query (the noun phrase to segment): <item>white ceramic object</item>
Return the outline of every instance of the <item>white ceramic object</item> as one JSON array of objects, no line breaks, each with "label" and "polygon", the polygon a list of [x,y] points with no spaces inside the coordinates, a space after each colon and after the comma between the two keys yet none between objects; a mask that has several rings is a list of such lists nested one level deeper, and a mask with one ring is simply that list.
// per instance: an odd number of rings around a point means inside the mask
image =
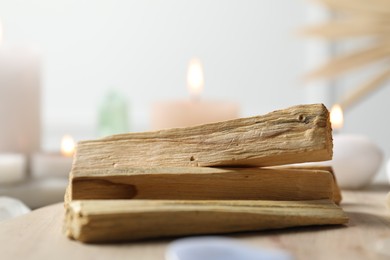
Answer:
[{"label": "white ceramic object", "polygon": [[364,187],[371,183],[374,177],[378,171],[383,161],[383,153],[376,144],[366,137],[361,135],[342,134],[336,135],[333,138],[334,147],[333,150],[333,159],[331,163],[334,169],[339,186],[344,189],[359,189]]},{"label": "white ceramic object", "polygon": [[222,237],[196,237],[192,238],[187,238],[176,240],[168,246],[165,256],[165,260],[264,260],[289,260],[293,259],[291,255],[284,251],[280,250],[266,249],[248,246],[233,239]]},{"label": "white ceramic object", "polygon": [[389,183],[390,183],[390,159],[389,159],[386,166],[386,171]]},{"label": "white ceramic object", "polygon": [[0,221],[1,221],[13,218],[27,213],[31,211],[27,206],[20,201],[16,199],[8,197],[0,197]]}]

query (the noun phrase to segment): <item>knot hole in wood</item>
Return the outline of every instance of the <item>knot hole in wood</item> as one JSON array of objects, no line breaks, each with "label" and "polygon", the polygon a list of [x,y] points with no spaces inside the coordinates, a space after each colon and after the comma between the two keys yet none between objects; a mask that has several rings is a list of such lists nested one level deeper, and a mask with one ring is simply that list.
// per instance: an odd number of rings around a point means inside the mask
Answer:
[{"label": "knot hole in wood", "polygon": [[307,124],[309,120],[308,119],[307,117],[301,114],[301,115],[298,116],[298,119],[299,121],[304,123]]}]

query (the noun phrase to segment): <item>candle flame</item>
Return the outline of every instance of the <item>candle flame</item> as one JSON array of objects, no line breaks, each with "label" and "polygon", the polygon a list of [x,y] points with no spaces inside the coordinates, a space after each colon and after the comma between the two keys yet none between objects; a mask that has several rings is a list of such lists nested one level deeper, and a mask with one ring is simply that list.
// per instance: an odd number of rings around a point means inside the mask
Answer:
[{"label": "candle flame", "polygon": [[336,104],[332,107],[330,114],[330,119],[332,127],[332,128],[337,129],[339,129],[343,127],[344,118],[343,113],[343,111],[340,105]]},{"label": "candle flame", "polygon": [[72,156],[75,150],[75,143],[72,137],[68,135],[64,135],[61,141],[61,153],[65,156],[69,157]]},{"label": "candle flame", "polygon": [[204,85],[204,78],[202,65],[199,59],[195,58],[194,58],[190,60],[188,68],[187,77],[187,82],[190,94],[193,96],[199,96],[203,89]]}]

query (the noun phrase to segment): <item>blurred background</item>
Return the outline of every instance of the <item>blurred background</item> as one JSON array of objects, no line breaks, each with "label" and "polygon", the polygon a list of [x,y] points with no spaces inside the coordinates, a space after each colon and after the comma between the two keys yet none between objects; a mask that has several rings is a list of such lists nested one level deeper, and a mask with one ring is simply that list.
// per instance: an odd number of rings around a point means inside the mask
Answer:
[{"label": "blurred background", "polygon": [[[311,40],[298,36],[298,30],[312,22],[325,19],[330,15],[323,7],[314,6],[303,0],[284,1],[234,0],[192,1],[170,0],[161,1],[153,0],[135,1],[115,0],[111,1],[93,0],[58,0],[14,1],[1,0],[0,5],[0,19],[2,26],[2,33],[0,49],[0,76],[15,63],[26,63],[22,69],[39,76],[31,86],[39,93],[38,97],[30,96],[39,103],[30,105],[40,110],[39,127],[40,136],[39,149],[41,153],[59,151],[62,137],[67,134],[77,140],[99,138],[99,122],[102,107],[113,90],[121,96],[120,103],[125,105],[129,131],[143,131],[151,129],[151,112],[154,101],[189,100],[186,77],[189,61],[195,56],[201,61],[204,74],[204,88],[200,98],[204,100],[229,101],[237,103],[240,108],[240,116],[256,115],[302,103],[324,102],[329,108],[362,77],[371,73],[370,69],[351,75],[345,75],[335,80],[326,80],[307,83],[302,79],[306,72],[339,52],[352,49],[361,42],[336,43],[319,40]],[[378,144],[388,158],[390,151],[390,122],[386,111],[390,111],[390,88],[385,86],[346,111],[344,127],[341,132],[363,134]],[[375,180],[386,180],[385,172],[382,168]],[[26,118],[31,109],[22,109]],[[8,116],[14,111],[7,111]]]}]

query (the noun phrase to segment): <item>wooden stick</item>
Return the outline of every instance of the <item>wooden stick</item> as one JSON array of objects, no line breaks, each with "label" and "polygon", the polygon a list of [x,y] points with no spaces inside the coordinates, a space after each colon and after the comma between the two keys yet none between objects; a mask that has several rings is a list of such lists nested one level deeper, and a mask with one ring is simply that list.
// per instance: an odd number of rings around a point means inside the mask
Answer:
[{"label": "wooden stick", "polygon": [[100,200],[96,201],[74,201],[69,204],[66,211],[65,232],[69,237],[83,242],[107,242],[175,236],[224,233],[284,228],[289,227],[315,225],[342,224],[346,223],[348,219],[342,210],[329,200],[315,201],[299,201],[295,202],[289,201],[171,201],[130,200]]},{"label": "wooden stick", "polygon": [[377,44],[376,46],[357,51],[350,54],[345,55],[337,57],[321,67],[313,71],[306,75],[306,79],[311,80],[316,78],[333,77],[367,64],[373,62],[378,61],[387,57],[390,56],[390,45],[389,41],[385,41]]},{"label": "wooden stick", "polygon": [[332,142],[331,129],[328,110],[321,103],[313,105],[302,105],[280,110],[261,116],[251,117],[191,127],[170,129],[143,133],[131,133],[113,136],[97,140],[79,142],[72,169],[74,177],[80,173],[88,171],[105,171],[116,168],[147,167],[153,167],[164,166],[168,167],[219,166],[268,166],[311,161],[320,161],[332,159]]},{"label": "wooden stick", "polygon": [[186,200],[256,200],[260,199],[267,200],[305,200],[334,199],[334,179],[328,168],[316,169],[291,169],[287,168],[273,169],[251,168],[225,168],[187,167],[163,168],[134,168],[120,169],[116,168],[106,171],[97,172],[92,171],[80,172],[72,176],[70,194],[67,200],[102,199],[163,199]]},{"label": "wooden stick", "polygon": [[298,165],[284,166],[274,167],[272,168],[279,169],[290,169],[314,171],[325,171],[329,173],[332,177],[333,181],[333,196],[332,200],[338,205],[340,205],[342,198],[341,190],[337,182],[337,179],[332,166],[324,165],[316,165],[304,164],[302,165]]},{"label": "wooden stick", "polygon": [[343,108],[341,109],[345,110],[351,107],[359,101],[366,97],[371,93],[372,93],[376,90],[383,85],[384,82],[390,78],[390,69],[382,72],[377,75],[373,78],[368,81],[363,83],[361,86],[357,87],[354,91],[349,93],[341,99],[339,105]]}]

